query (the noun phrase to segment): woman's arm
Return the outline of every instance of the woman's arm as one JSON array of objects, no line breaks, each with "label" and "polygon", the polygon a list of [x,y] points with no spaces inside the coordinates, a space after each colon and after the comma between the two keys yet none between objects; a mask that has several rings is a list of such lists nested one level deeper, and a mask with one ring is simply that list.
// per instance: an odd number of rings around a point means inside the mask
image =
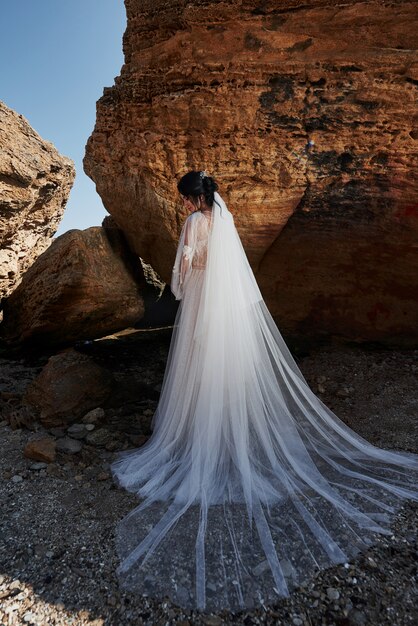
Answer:
[{"label": "woman's arm", "polygon": [[177,300],[182,299],[183,295],[184,286],[191,268],[192,259],[194,250],[193,243],[193,227],[189,216],[184,224],[180,237],[176,256],[176,260],[173,268],[171,284],[171,290]]},{"label": "woman's arm", "polygon": [[189,269],[191,269],[192,255],[193,249],[191,245],[189,245],[191,242],[191,225],[190,220],[187,220],[185,229],[184,240],[181,259],[180,268],[180,283],[182,286],[188,273]]}]

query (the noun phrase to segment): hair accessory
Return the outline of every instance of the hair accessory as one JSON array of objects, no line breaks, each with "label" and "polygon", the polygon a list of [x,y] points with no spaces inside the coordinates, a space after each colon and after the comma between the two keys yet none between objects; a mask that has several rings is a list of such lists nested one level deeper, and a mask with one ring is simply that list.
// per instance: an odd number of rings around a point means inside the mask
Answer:
[{"label": "hair accessory", "polygon": [[200,171],[199,174],[202,180],[204,179],[202,178],[208,177],[208,175],[206,171]]}]

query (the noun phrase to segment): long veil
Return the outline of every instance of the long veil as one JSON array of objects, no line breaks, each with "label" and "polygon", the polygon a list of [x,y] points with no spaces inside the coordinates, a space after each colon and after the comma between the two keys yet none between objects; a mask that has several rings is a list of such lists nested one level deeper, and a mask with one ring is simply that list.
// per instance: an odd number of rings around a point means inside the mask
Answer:
[{"label": "long veil", "polygon": [[[378,540],[380,534],[389,534],[392,517],[406,499],[418,500],[418,455],[376,448],[344,424],[310,389],[285,344],[259,290],[234,223],[233,217],[220,195],[215,193],[205,269],[192,340],[182,333],[182,314],[186,315],[187,287],[176,316],[159,404],[153,418],[153,435],[141,449],[123,451],[110,467],[115,480],[122,487],[137,494],[143,501],[119,522],[116,531],[116,546],[121,561],[117,573],[122,588],[160,599],[167,597],[180,606],[208,611],[228,609],[233,611],[273,603],[321,569],[346,561]],[[181,236],[176,263],[185,241]]]}]

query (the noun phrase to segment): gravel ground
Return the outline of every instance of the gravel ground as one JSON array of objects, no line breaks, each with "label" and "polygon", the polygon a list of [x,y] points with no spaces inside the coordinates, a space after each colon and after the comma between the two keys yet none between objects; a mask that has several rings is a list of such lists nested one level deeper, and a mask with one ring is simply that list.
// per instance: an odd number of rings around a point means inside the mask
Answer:
[{"label": "gravel ground", "polygon": [[[81,449],[77,452],[58,451],[54,463],[40,463],[24,457],[23,450],[28,441],[47,435],[58,438],[69,434],[63,429],[47,430],[36,421],[19,428],[10,417],[27,385],[40,371],[48,355],[22,359],[0,358],[0,408],[4,411],[0,425],[0,502],[0,626],[29,625],[159,625],[277,624],[300,626],[414,625],[418,623],[418,549],[417,545],[418,503],[406,502],[393,521],[393,536],[383,536],[376,545],[351,562],[323,571],[309,583],[273,606],[237,613],[206,614],[181,609],[167,602],[161,603],[119,591],[115,572],[118,562],[114,546],[114,529],[117,522],[139,503],[136,497],[117,488],[112,481],[108,468],[119,450],[139,445],[149,434],[149,422],[156,405],[169,345],[170,330],[137,331],[94,342],[83,348],[99,363],[111,369],[117,379],[140,379],[143,383],[142,396],[120,406],[107,409],[95,437],[80,437]],[[418,372],[417,352],[405,351],[366,350],[356,347],[329,347],[316,350],[299,359],[300,367],[314,390],[349,426],[380,447],[418,452],[417,422]]]}]

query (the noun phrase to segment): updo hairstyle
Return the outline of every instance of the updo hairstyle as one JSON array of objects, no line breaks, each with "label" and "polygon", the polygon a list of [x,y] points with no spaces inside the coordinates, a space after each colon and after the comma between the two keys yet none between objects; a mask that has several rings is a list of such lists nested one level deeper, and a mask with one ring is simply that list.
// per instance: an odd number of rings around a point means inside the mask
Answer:
[{"label": "updo hairstyle", "polygon": [[185,174],[180,180],[177,185],[179,193],[191,200],[196,207],[198,207],[197,201],[199,196],[203,194],[207,205],[211,208],[214,202],[214,194],[218,189],[218,185],[214,179],[203,171],[196,171],[192,170]]}]

